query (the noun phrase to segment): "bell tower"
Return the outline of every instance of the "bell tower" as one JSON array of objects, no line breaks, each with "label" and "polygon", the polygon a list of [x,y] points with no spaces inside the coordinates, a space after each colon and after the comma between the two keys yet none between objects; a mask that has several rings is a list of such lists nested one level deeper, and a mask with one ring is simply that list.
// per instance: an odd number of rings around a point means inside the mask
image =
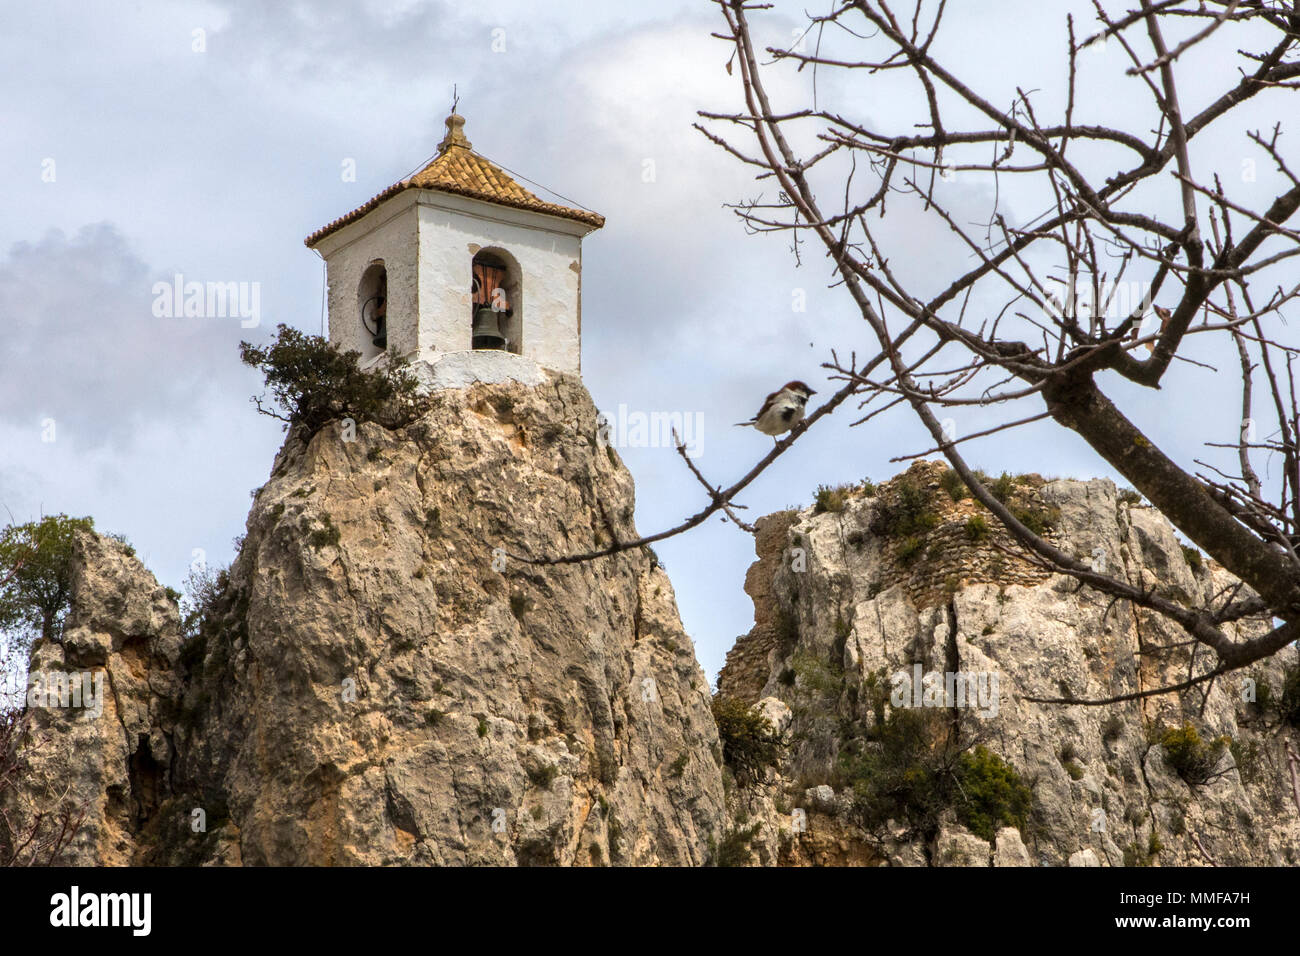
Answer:
[{"label": "bell tower", "polygon": [[429,366],[434,387],[511,379],[541,381],[539,369],[581,374],[581,239],[605,223],[598,213],[543,201],[473,149],[464,132],[465,118],[452,112],[435,158],[420,170],[310,235],[305,242],[326,261],[329,340],[344,349],[361,352],[363,368],[397,357]]}]

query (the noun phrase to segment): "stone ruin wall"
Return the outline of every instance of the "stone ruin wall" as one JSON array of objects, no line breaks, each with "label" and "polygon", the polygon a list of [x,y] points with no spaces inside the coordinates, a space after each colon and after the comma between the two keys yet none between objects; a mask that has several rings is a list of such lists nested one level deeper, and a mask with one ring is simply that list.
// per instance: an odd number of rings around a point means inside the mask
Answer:
[{"label": "stone ruin wall", "polygon": [[[1052,573],[1028,560],[996,518],[971,498],[955,502],[939,482],[947,467],[943,462],[919,461],[903,474],[877,488],[870,508],[818,513],[811,507],[800,512],[788,511],[770,515],[758,521],[755,546],[758,559],[747,572],[745,589],[755,603],[755,623],[750,632],[739,637],[727,656],[717,681],[718,693],[756,703],[770,677],[780,639],[781,607],[771,584],[787,549],[790,527],[804,522],[840,518],[845,522],[841,536],[849,547],[877,550],[881,572],[867,597],[901,585],[916,608],[921,609],[944,603],[956,590],[976,584],[1035,586],[1050,578]],[[903,479],[911,480],[927,494],[931,509],[939,519],[936,528],[917,536],[923,541],[922,550],[908,559],[902,554],[905,539],[876,535],[869,528],[880,504],[889,501]],[[988,532],[977,541],[967,533],[967,521],[977,513],[987,519]],[[1027,476],[1027,483],[1017,487],[1026,501],[1038,499],[1039,476]],[[865,497],[865,491],[858,489],[846,492],[849,499]]]}]

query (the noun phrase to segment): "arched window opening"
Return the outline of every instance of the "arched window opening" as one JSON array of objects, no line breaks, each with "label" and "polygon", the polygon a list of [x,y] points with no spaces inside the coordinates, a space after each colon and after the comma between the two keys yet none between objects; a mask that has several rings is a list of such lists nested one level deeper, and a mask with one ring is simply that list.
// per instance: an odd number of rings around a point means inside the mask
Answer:
[{"label": "arched window opening", "polygon": [[492,251],[482,251],[475,255],[472,264],[471,305],[472,349],[504,350],[522,355],[522,326],[519,305],[519,273],[517,265],[502,254]]},{"label": "arched window opening", "polygon": [[384,352],[387,347],[387,289],[386,270],[382,261],[378,260],[367,267],[362,276],[358,291],[359,313],[363,330],[361,351],[364,358],[369,358]]}]

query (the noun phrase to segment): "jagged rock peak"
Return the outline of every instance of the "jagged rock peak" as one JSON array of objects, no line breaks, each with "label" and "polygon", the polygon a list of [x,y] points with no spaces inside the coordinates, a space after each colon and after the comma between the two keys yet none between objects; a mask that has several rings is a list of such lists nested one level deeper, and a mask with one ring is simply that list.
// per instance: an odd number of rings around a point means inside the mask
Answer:
[{"label": "jagged rock peak", "polygon": [[[310,437],[292,430],[250,512],[244,543],[198,636],[181,643],[175,607],[143,568],[98,538],[86,541],[73,615],[108,634],[43,651],[66,653],[86,642],[110,647],[107,667],[131,672],[133,683],[109,682],[129,717],[83,732],[55,713],[47,754],[56,760],[75,747],[89,752],[76,780],[88,797],[115,785],[132,813],[99,802],[75,848],[75,862],[319,865],[366,864],[704,864],[724,821],[720,751],[705,679],[679,619],[670,582],[648,551],[637,550],[586,563],[551,566],[521,562],[508,555],[559,556],[634,536],[632,480],[615,452],[597,443],[596,409],[577,378],[552,375],[538,387],[507,383],[435,392],[426,415],[402,430],[334,422]],[[119,618],[120,641],[98,610],[119,599],[133,613]],[[144,740],[153,782],[138,783],[129,770]]]}]

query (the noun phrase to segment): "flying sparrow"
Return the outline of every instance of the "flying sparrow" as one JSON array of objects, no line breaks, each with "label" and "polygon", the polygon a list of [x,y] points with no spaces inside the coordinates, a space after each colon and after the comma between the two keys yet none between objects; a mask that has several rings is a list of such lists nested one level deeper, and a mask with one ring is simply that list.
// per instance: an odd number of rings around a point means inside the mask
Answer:
[{"label": "flying sparrow", "polygon": [[800,381],[790,381],[775,392],[768,395],[761,408],[754,418],[746,422],[736,423],[737,426],[751,426],[763,433],[774,437],[790,430],[803,419],[808,398],[816,392]]}]

